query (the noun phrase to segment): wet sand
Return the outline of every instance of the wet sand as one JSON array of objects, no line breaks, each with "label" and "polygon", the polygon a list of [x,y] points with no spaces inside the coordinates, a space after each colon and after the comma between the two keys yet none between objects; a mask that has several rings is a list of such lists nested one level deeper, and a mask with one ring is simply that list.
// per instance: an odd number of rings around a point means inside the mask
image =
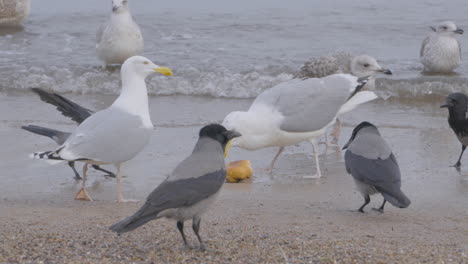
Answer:
[{"label": "wet sand", "polygon": [[[412,103],[389,101],[379,101],[365,105],[343,118],[345,125],[340,145],[347,141],[352,127],[365,120],[375,123],[394,151],[401,167],[404,191],[413,202],[408,209],[400,209],[387,205],[384,215],[370,210],[380,204],[383,198],[374,195],[365,215],[351,211],[362,205],[363,199],[355,190],[351,176],[346,174],[342,155],[337,148],[332,148],[320,157],[324,178],[317,180],[306,180],[301,177],[315,171],[309,143],[287,148],[279,160],[272,176],[256,172],[251,181],[238,184],[225,184],[217,202],[202,220],[201,236],[205,239],[208,251],[201,252],[181,248],[182,242],[174,222],[166,220],[153,221],[131,233],[118,236],[108,230],[108,226],[135,211],[142,203],[116,204],[116,184],[113,179],[103,177],[100,172],[91,171],[89,192],[96,202],[79,202],[72,199],[80,184],[73,179],[71,170],[63,164],[53,166],[27,157],[33,151],[54,149],[54,142],[18,129],[23,124],[41,125],[72,131],[74,124],[30,94],[8,94],[1,92],[0,97],[1,179],[0,194],[0,262],[15,263],[175,263],[468,263],[468,162],[466,156],[460,172],[448,166],[457,160],[460,146],[446,123],[446,110],[438,108],[438,101]],[[124,166],[124,194],[126,198],[143,200],[192,149],[199,128],[209,122],[220,121],[228,112],[247,108],[252,100],[218,99],[200,97],[173,96],[152,98],[150,104],[155,131],[149,146],[133,160]],[[252,152],[232,148],[227,161],[250,159],[255,169],[266,167],[277,150],[268,149]],[[88,107],[99,110],[112,102],[115,96],[79,95],[66,95]],[[191,243],[195,244],[197,240],[186,223],[186,232]]]}]

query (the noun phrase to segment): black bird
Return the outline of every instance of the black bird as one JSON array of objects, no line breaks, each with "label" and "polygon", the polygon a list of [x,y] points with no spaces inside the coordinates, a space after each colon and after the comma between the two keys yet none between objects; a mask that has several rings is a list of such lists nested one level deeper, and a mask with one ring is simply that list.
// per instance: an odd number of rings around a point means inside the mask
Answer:
[{"label": "black bird", "polygon": [[448,108],[449,113],[448,122],[451,128],[454,132],[458,139],[462,145],[462,150],[458,159],[455,165],[452,165],[459,170],[461,163],[461,159],[468,143],[468,110],[468,98],[465,94],[461,93],[451,93],[446,98],[446,103],[440,106],[442,108]]},{"label": "black bird", "polygon": [[[57,110],[61,112],[65,116],[70,118],[78,124],[82,122],[91,115],[95,112],[79,105],[60,95],[55,93],[51,93],[39,88],[33,88],[31,89],[34,93],[38,94],[41,100],[52,105],[56,106]],[[58,145],[62,145],[71,134],[71,133],[34,125],[29,125],[27,126],[22,126],[21,128],[28,131],[39,135],[46,136],[50,138],[55,141]],[[91,165],[95,169],[101,171],[107,174],[107,176],[114,177],[115,179],[115,174],[109,171],[104,169],[97,165]],[[75,175],[75,179],[81,179],[80,175],[77,171],[74,165],[75,164],[74,160],[67,163],[72,169]]]},{"label": "black bird", "polygon": [[411,202],[405,194],[401,190],[401,178],[399,166],[390,148],[380,134],[377,128],[372,124],[368,122],[363,122],[355,127],[353,131],[350,139],[342,149],[347,149],[345,155],[345,164],[347,172],[352,175],[358,188],[365,200],[364,204],[357,210],[364,214],[364,208],[370,201],[370,195],[377,193],[381,193],[384,199],[381,208],[375,209],[383,214],[385,203],[388,201],[393,205],[400,208],[405,208],[409,206]]}]

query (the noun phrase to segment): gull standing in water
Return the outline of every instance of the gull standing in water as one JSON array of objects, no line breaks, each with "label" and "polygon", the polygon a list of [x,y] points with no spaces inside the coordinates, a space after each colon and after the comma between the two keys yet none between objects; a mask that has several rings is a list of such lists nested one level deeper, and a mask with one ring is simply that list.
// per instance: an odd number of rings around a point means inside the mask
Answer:
[{"label": "gull standing in water", "polygon": [[29,15],[30,11],[30,0],[0,0],[0,26],[13,27],[20,26],[24,19]]},{"label": "gull standing in water", "polygon": [[82,177],[83,181],[82,189],[76,195],[75,199],[84,200],[91,200],[86,190],[87,169],[89,164],[115,164],[117,168],[116,174],[118,193],[118,201],[123,202],[120,167],[122,163],[133,158],[146,146],[150,138],[153,128],[149,113],[147,89],[145,79],[149,75],[155,71],[165,75],[172,75],[171,69],[158,66],[145,57],[135,56],[126,60],[121,68],[122,88],[120,95],[111,106],[92,115],[83,121],[59,148],[53,151],[39,152],[33,154],[33,158],[55,160],[78,161],[84,162]]},{"label": "gull standing in water", "polygon": [[96,46],[97,55],[106,65],[123,63],[129,57],[141,54],[143,52],[144,44],[142,34],[138,25],[134,21],[130,13],[128,5],[128,0],[112,0],[112,13],[110,19],[97,30],[96,37],[97,41]]},{"label": "gull standing in water", "polygon": [[446,21],[441,23],[435,28],[431,26],[432,32],[424,40],[421,47],[420,54],[421,63],[423,64],[425,72],[438,73],[449,73],[459,66],[461,61],[461,47],[459,42],[456,38],[456,35],[463,34],[464,31],[456,26],[452,21]]},{"label": "gull standing in water", "polygon": [[[95,113],[95,112],[79,105],[76,103],[56,93],[48,92],[42,89],[38,88],[34,88],[30,89],[35,93],[38,94],[41,100],[52,105],[56,106],[57,110],[61,112],[65,116],[70,118],[78,124],[82,123],[86,119],[90,116]],[[67,139],[71,134],[71,133],[50,128],[33,125],[28,125],[20,127],[23,129],[39,135],[46,136],[50,138],[55,141],[58,145],[62,145]],[[74,179],[80,180],[81,178],[75,167],[75,161],[69,161],[68,164],[73,171],[75,176]],[[109,176],[115,178],[115,174],[109,171],[102,168],[98,165],[91,165],[95,169],[104,172]]]}]

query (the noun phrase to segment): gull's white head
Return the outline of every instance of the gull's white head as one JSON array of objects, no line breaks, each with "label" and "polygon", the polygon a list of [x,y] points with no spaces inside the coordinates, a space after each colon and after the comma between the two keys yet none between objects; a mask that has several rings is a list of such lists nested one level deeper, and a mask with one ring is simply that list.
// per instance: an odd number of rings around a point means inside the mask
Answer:
[{"label": "gull's white head", "polygon": [[361,55],[354,57],[352,61],[351,62],[351,72],[353,75],[358,77],[373,76],[379,73],[387,74],[388,75],[392,75],[392,72],[388,69],[382,68],[374,58],[370,56],[366,55]]},{"label": "gull's white head", "polygon": [[112,0],[112,9],[113,13],[118,14],[123,12],[128,11],[128,0]]},{"label": "gull's white head", "polygon": [[121,71],[122,75],[127,72],[131,72],[139,75],[144,78],[152,73],[157,72],[169,76],[173,75],[171,70],[169,68],[158,66],[148,59],[142,56],[134,56],[129,58],[122,64]]},{"label": "gull's white head", "polygon": [[439,23],[436,28],[432,27],[431,28],[432,30],[438,34],[444,35],[448,35],[463,34],[464,31],[462,29],[458,28],[457,27],[455,23],[451,21],[446,21]]}]

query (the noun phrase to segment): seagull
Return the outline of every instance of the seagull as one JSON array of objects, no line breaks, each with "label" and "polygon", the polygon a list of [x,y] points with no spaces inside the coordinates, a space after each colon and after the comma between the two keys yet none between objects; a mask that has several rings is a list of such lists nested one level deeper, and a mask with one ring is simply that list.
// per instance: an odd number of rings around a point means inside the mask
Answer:
[{"label": "seagull", "polygon": [[[32,132],[32,133],[48,137],[50,138],[59,145],[62,145],[71,134],[71,133],[44,127],[33,125],[29,125],[25,126],[22,126],[21,128],[28,131]],[[75,168],[75,161],[68,161],[68,166],[70,166],[74,173],[74,178],[77,180],[81,180],[82,178]],[[92,165],[93,168],[100,171],[104,172],[107,176],[115,178],[116,177],[114,173],[105,169],[104,169],[97,165]]]},{"label": "seagull", "polygon": [[345,145],[342,150],[347,149],[345,155],[345,164],[347,172],[351,174],[359,190],[365,199],[365,203],[357,210],[364,214],[364,208],[370,201],[370,195],[377,193],[381,193],[384,199],[382,205],[376,210],[383,213],[385,204],[388,201],[393,205],[400,208],[405,208],[409,206],[411,202],[401,190],[401,178],[399,166],[390,148],[386,142],[381,136],[377,128],[372,124],[368,122],[363,122],[354,128],[351,138]]},{"label": "seagull", "polygon": [[273,159],[267,171],[271,172],[275,162],[286,146],[293,145],[303,141],[309,141],[313,144],[317,173],[312,176],[305,176],[305,178],[317,178],[321,177],[317,148],[316,138],[323,135],[328,127],[334,123],[337,115],[345,104],[357,94],[367,82],[369,78],[358,79],[357,77],[347,74],[334,74],[323,78],[293,79],[273,87],[260,94],[254,101],[247,112],[238,111],[229,113],[224,119],[223,124],[227,129],[234,129],[243,135],[233,141],[233,145],[250,150],[255,150],[268,147],[279,147],[279,151]]},{"label": "seagull", "polygon": [[468,98],[465,94],[461,93],[452,93],[447,96],[445,104],[441,105],[441,108],[448,108],[449,112],[449,116],[448,121],[449,125],[454,132],[460,142],[462,146],[462,150],[458,159],[455,165],[452,165],[456,168],[459,169],[461,165],[461,160],[464,152],[468,143]]},{"label": "seagull", "polygon": [[143,52],[144,42],[139,26],[134,22],[129,10],[128,4],[128,0],[112,0],[112,13],[109,20],[99,28],[96,34],[97,43],[96,44],[96,49],[99,59],[103,61],[105,65],[117,64],[121,64],[129,57],[141,54]]},{"label": "seagull", "polygon": [[106,164],[115,164],[117,168],[116,176],[118,189],[118,201],[123,203],[120,168],[122,163],[133,158],[146,146],[150,138],[153,128],[149,113],[147,89],[145,79],[149,75],[155,71],[168,76],[173,74],[170,69],[158,66],[145,57],[135,56],[126,60],[121,68],[122,88],[121,93],[111,106],[92,115],[83,121],[61,146],[52,151],[33,153],[33,158],[61,161],[79,161],[84,162],[82,177],[83,177],[82,189],[76,194],[75,199],[82,200],[91,200],[86,190],[87,169],[89,164],[101,165]]},{"label": "seagull", "polygon": [[13,27],[21,26],[21,24],[25,18],[29,15],[30,11],[30,0],[0,0],[0,26]]},{"label": "seagull", "polygon": [[[303,65],[295,77],[300,79],[311,78],[321,78],[330,75],[340,73],[345,73],[350,74],[359,78],[381,74],[392,75],[391,70],[381,67],[374,57],[367,55],[356,55],[346,52],[336,52],[328,55],[312,58]],[[348,104],[349,107],[344,108],[338,116],[339,116],[354,109],[357,105],[379,98],[373,91],[375,88],[375,81],[373,77],[363,88],[363,92],[359,94],[359,99],[357,98]],[[341,121],[337,119],[332,132],[333,138],[332,143],[336,145],[341,131]],[[328,138],[325,133],[325,137],[328,145]]]},{"label": "seagull", "polygon": [[[79,124],[95,112],[79,105],[64,97],[60,95],[55,93],[51,93],[39,88],[32,88],[31,90],[40,96],[41,100],[48,103],[53,105],[65,116],[69,117],[78,124]],[[71,134],[70,132],[66,132],[44,127],[33,125],[28,125],[20,127],[23,129],[36,134],[46,136],[50,138],[55,141],[58,145],[62,145]],[[74,178],[78,180],[82,178],[81,177],[75,167],[75,161],[69,161],[68,164],[72,169],[74,173]],[[109,171],[104,169],[97,165],[91,165],[95,169],[104,172],[109,176],[115,178],[115,174]]]},{"label": "seagull", "polygon": [[432,32],[423,40],[420,52],[421,63],[423,64],[425,72],[438,73],[449,73],[459,66],[461,61],[461,47],[459,42],[456,38],[456,35],[463,34],[464,31],[456,26],[452,21],[444,21],[435,28],[431,26]]},{"label": "seagull", "polygon": [[312,58],[304,63],[300,70],[300,72],[296,74],[296,78],[304,79],[305,78],[321,78],[329,75],[343,73],[350,74],[360,78],[368,76],[373,76],[379,73],[390,75],[393,73],[389,70],[380,66],[376,59],[368,55],[356,55],[346,52],[337,52],[328,55]]},{"label": "seagull", "polygon": [[189,248],[183,229],[185,220],[192,219],[192,228],[197,237],[200,244],[199,250],[206,250],[199,233],[201,218],[202,215],[214,201],[218,194],[226,178],[226,171],[224,158],[226,157],[232,139],[240,136],[239,132],[226,130],[224,127],[218,124],[211,124],[202,128],[199,133],[199,138],[191,155],[182,161],[167,178],[155,189],[149,194],[144,205],[134,214],[116,223],[109,228],[119,234],[131,231],[139,227],[152,220],[164,217],[177,220],[177,227],[181,234],[185,246]]}]

